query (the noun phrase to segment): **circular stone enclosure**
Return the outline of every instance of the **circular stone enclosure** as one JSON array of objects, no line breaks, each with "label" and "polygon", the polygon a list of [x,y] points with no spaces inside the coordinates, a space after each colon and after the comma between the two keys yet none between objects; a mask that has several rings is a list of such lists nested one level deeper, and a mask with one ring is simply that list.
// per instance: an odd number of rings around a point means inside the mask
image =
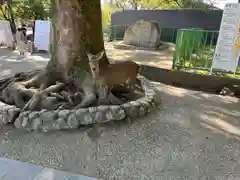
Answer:
[{"label": "circular stone enclosure", "polygon": [[96,123],[103,123],[111,121],[116,121],[123,120],[129,118],[143,117],[149,112],[156,106],[156,93],[154,85],[151,84],[149,80],[142,76],[139,76],[144,92],[144,96],[136,100],[125,103],[121,105],[102,105],[95,107],[83,108],[79,109],[53,110],[52,111],[44,109],[40,111],[25,111],[20,113],[21,109],[4,103],[0,101],[0,125],[12,123],[14,124],[15,128],[24,129],[30,131],[34,131],[34,130],[46,132],[52,130],[72,129],[76,129],[83,125],[88,125]]}]

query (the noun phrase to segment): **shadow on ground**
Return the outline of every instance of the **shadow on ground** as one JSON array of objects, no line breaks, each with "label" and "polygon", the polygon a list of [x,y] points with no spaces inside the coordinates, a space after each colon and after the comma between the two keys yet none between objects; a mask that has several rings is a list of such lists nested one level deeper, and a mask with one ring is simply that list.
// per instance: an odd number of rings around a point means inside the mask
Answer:
[{"label": "shadow on ground", "polygon": [[0,135],[0,156],[22,160],[46,166],[106,179],[159,179],[161,175],[186,176],[210,176],[215,175],[222,176],[228,174],[237,174],[240,170],[239,127],[240,111],[238,99],[203,93],[164,85],[159,83],[155,83],[158,93],[160,104],[154,112],[144,118],[134,120],[132,124],[121,122],[103,125],[100,129],[102,133],[99,137],[92,139],[87,135],[91,127],[82,128],[73,132],[68,131],[54,132],[46,134],[24,132],[8,127],[2,127]]},{"label": "shadow on ground", "polygon": [[109,43],[105,43],[106,50],[108,57],[114,61],[115,60],[124,61],[129,60],[137,62],[141,64],[146,64],[158,67],[167,69],[171,69],[172,67],[172,61],[174,53],[174,51],[168,49],[155,51],[141,50],[131,50],[115,49],[113,46],[115,42],[111,42]]},{"label": "shadow on ground", "polygon": [[32,56],[28,55],[21,57],[19,55],[17,51],[15,51],[13,52],[8,49],[6,49],[0,48],[0,77],[3,78],[8,77],[15,73],[19,72],[23,72],[30,71],[36,69],[40,69],[45,67],[49,59],[48,55],[42,54],[35,54]]}]

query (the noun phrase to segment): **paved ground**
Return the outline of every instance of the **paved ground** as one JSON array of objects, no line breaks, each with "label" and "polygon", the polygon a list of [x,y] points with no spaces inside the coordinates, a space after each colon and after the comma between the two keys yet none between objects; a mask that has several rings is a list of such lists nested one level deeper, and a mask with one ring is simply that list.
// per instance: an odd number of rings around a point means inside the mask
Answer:
[{"label": "paved ground", "polygon": [[107,54],[110,59],[119,60],[130,60],[135,61],[142,64],[146,64],[159,67],[161,68],[170,69],[172,68],[172,61],[174,53],[173,49],[171,48],[167,48],[164,50],[158,51],[138,50],[130,50],[132,49],[127,50],[119,49],[115,49],[113,48],[114,44],[117,44],[117,42],[108,42],[110,43],[105,43],[105,46]]},{"label": "paved ground", "polygon": [[[110,60],[131,60],[144,64],[148,64],[159,67],[169,69],[171,69],[172,65],[172,60],[173,52],[169,50],[162,51],[158,51],[134,50],[120,50],[122,49],[115,50],[113,47],[113,43],[106,43],[105,45],[107,54]],[[10,75],[15,72],[19,72],[26,71],[26,69],[36,69],[44,67],[47,63],[49,56],[45,54],[36,54],[32,56],[28,55],[24,59],[19,57],[17,51],[13,52],[7,49],[1,49],[0,47],[0,77],[6,77]]]},{"label": "paved ground", "polygon": [[[45,167],[54,168],[109,180],[119,179],[146,180],[170,179],[165,176],[175,176],[171,179],[180,179],[176,176],[193,176],[197,179],[206,179],[206,176],[215,176],[216,179],[227,179],[226,175],[240,175],[240,104],[239,99],[203,93],[164,85],[160,83],[155,83],[161,103],[157,109],[145,118],[136,120],[130,125],[123,123],[105,125],[101,128],[102,136],[96,139],[91,139],[88,133],[91,129],[90,127],[83,128],[72,132],[66,131],[49,133],[45,134],[25,132],[8,127],[0,127],[0,157],[6,157],[41,165]],[[21,68],[15,68],[18,70],[26,70],[32,68],[36,63],[39,67],[46,61],[35,60],[18,63],[25,66]],[[0,60],[1,70],[9,67],[7,60]]]}]

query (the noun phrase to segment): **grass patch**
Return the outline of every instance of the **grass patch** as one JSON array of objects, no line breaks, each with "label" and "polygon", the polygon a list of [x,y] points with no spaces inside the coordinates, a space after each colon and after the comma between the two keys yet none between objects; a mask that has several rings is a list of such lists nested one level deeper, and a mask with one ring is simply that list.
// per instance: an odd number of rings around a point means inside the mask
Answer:
[{"label": "grass patch", "polygon": [[[204,47],[199,49],[194,53],[191,54],[189,58],[185,59],[182,56],[180,62],[180,63],[183,66],[181,70],[183,69],[184,71],[191,72],[199,74],[209,74],[212,65],[212,61],[214,54],[215,50],[215,46],[210,46],[212,47],[207,46],[209,47]],[[237,69],[236,74],[232,74],[224,73],[220,74],[223,75],[225,77],[233,78],[237,78],[240,79],[240,65]]]}]

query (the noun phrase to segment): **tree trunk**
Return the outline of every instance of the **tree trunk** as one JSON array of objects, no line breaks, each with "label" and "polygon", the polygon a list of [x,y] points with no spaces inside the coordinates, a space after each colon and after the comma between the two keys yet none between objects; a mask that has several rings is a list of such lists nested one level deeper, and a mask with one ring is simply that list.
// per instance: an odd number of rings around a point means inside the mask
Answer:
[{"label": "tree trunk", "polygon": [[8,12],[9,14],[9,19],[12,31],[13,34],[16,34],[16,26],[14,17],[11,4],[12,1],[8,0],[10,1],[7,1]]},{"label": "tree trunk", "polygon": [[[55,69],[61,69],[59,74],[58,72],[58,78],[62,77],[61,80],[67,80],[67,76],[72,68],[78,67],[90,73],[90,71],[88,63],[88,59],[86,55],[86,51],[92,54],[96,54],[104,50],[103,33],[102,35],[101,7],[100,0],[93,0],[89,1],[81,0],[54,0],[53,5],[53,31],[54,37],[53,39],[52,58],[49,63],[50,66],[55,66],[54,70]],[[105,58],[101,59],[103,63],[108,63],[106,56]],[[48,69],[49,72],[52,69]]]},{"label": "tree trunk", "polygon": [[134,10],[138,10],[138,3],[136,1],[133,6],[134,6]]},{"label": "tree trunk", "polygon": [[[16,78],[18,82],[15,81],[6,88],[2,86],[4,88],[2,98],[6,102],[10,104],[14,104],[23,111],[27,110],[54,109],[64,106],[63,108],[70,107],[67,105],[72,105],[76,108],[81,108],[88,107],[97,103],[97,90],[93,82],[93,81],[86,52],[93,54],[97,54],[104,50],[104,45],[102,29],[101,10],[100,0],[53,0],[53,20],[52,18],[53,26],[52,58],[48,63],[46,69],[41,73],[32,77],[29,75],[27,80],[19,81],[19,78],[23,80],[25,76],[18,75]],[[120,103],[119,99],[114,96],[110,91],[109,97],[111,97],[109,102],[114,103]],[[104,65],[108,64],[106,53],[100,61],[100,65]],[[79,92],[81,101],[76,103],[72,101],[72,94],[74,98]],[[67,100],[68,104],[65,103]]]}]

